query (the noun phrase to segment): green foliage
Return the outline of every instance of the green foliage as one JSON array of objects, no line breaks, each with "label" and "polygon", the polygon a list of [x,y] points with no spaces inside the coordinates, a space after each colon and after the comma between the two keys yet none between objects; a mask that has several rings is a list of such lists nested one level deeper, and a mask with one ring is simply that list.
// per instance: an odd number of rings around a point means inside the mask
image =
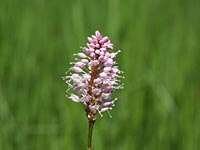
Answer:
[{"label": "green foliage", "polygon": [[73,58],[73,54],[80,51],[79,47],[85,45],[87,36],[91,35],[98,29],[105,35],[109,35],[115,46],[115,50],[121,49],[122,53],[117,58],[120,67],[124,72],[125,89],[114,93],[119,99],[115,110],[111,111],[113,118],[109,119],[108,114],[103,118],[99,117],[95,125],[93,141],[94,150],[199,150],[200,132],[200,80],[199,76],[200,56],[200,19],[200,2],[193,0],[138,1],[134,0],[59,0],[55,1],[43,0],[1,0],[0,5],[0,150],[81,150],[86,149],[88,124],[82,106],[69,101],[65,96],[66,85],[61,78],[69,67],[69,63]]}]

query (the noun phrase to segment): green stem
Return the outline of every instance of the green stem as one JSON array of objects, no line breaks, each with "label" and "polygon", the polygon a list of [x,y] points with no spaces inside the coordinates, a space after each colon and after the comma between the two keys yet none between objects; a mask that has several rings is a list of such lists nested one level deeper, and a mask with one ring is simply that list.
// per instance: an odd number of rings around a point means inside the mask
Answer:
[{"label": "green stem", "polygon": [[92,136],[93,128],[95,121],[96,120],[89,120],[89,124],[88,137],[88,145],[87,150],[92,150]]}]

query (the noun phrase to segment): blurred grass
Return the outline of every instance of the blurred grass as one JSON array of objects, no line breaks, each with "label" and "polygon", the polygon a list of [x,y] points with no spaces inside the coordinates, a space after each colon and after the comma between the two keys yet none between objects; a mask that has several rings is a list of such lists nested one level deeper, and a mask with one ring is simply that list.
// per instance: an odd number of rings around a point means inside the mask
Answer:
[{"label": "blurred grass", "polygon": [[73,58],[72,54],[80,51],[79,47],[85,45],[87,36],[92,35],[97,28],[105,35],[109,35],[116,49],[122,49],[122,53],[117,57],[121,69],[125,71],[125,89],[115,93],[119,98],[116,108],[111,112],[114,116],[110,120],[108,116],[98,119],[95,126],[93,144],[95,150],[199,150],[200,132],[200,106],[199,102],[200,88],[199,68],[200,64],[200,10],[200,2],[196,0],[164,0],[145,1],[129,0],[124,1],[116,0],[66,0],[51,1],[43,0],[0,0],[0,7],[0,150],[65,150],[85,149],[87,141],[87,122],[82,107],[69,101],[65,96],[66,85],[61,78],[67,70],[70,62]]}]

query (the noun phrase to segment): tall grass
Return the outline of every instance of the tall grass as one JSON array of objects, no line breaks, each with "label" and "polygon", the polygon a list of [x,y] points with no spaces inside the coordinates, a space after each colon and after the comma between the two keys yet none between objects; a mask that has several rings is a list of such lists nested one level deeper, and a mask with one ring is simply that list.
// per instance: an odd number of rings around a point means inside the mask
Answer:
[{"label": "tall grass", "polygon": [[118,58],[119,66],[125,73],[125,89],[116,93],[119,98],[116,108],[112,112],[113,118],[106,117],[98,119],[94,129],[94,150],[199,150],[200,144],[200,80],[199,76],[200,56],[200,19],[200,2],[193,0],[144,1],[128,0],[123,1],[117,0],[59,0],[55,1],[41,0],[1,0],[0,5],[0,150],[78,150],[86,149],[87,137],[87,121],[81,106],[74,104],[65,97],[66,86],[61,77],[68,68],[69,62],[73,59],[72,54],[80,51],[79,47],[86,43],[86,37],[98,29],[104,34],[110,36],[116,50],[121,48],[122,52]]}]

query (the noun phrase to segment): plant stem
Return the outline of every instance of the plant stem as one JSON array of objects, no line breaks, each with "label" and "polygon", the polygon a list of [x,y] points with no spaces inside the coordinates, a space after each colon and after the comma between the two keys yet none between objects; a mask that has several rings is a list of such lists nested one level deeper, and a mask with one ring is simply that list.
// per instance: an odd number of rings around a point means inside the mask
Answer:
[{"label": "plant stem", "polygon": [[89,120],[89,124],[88,137],[88,145],[87,149],[90,150],[92,150],[92,145],[91,147],[92,143],[92,137],[93,125],[94,127],[95,120]]}]

